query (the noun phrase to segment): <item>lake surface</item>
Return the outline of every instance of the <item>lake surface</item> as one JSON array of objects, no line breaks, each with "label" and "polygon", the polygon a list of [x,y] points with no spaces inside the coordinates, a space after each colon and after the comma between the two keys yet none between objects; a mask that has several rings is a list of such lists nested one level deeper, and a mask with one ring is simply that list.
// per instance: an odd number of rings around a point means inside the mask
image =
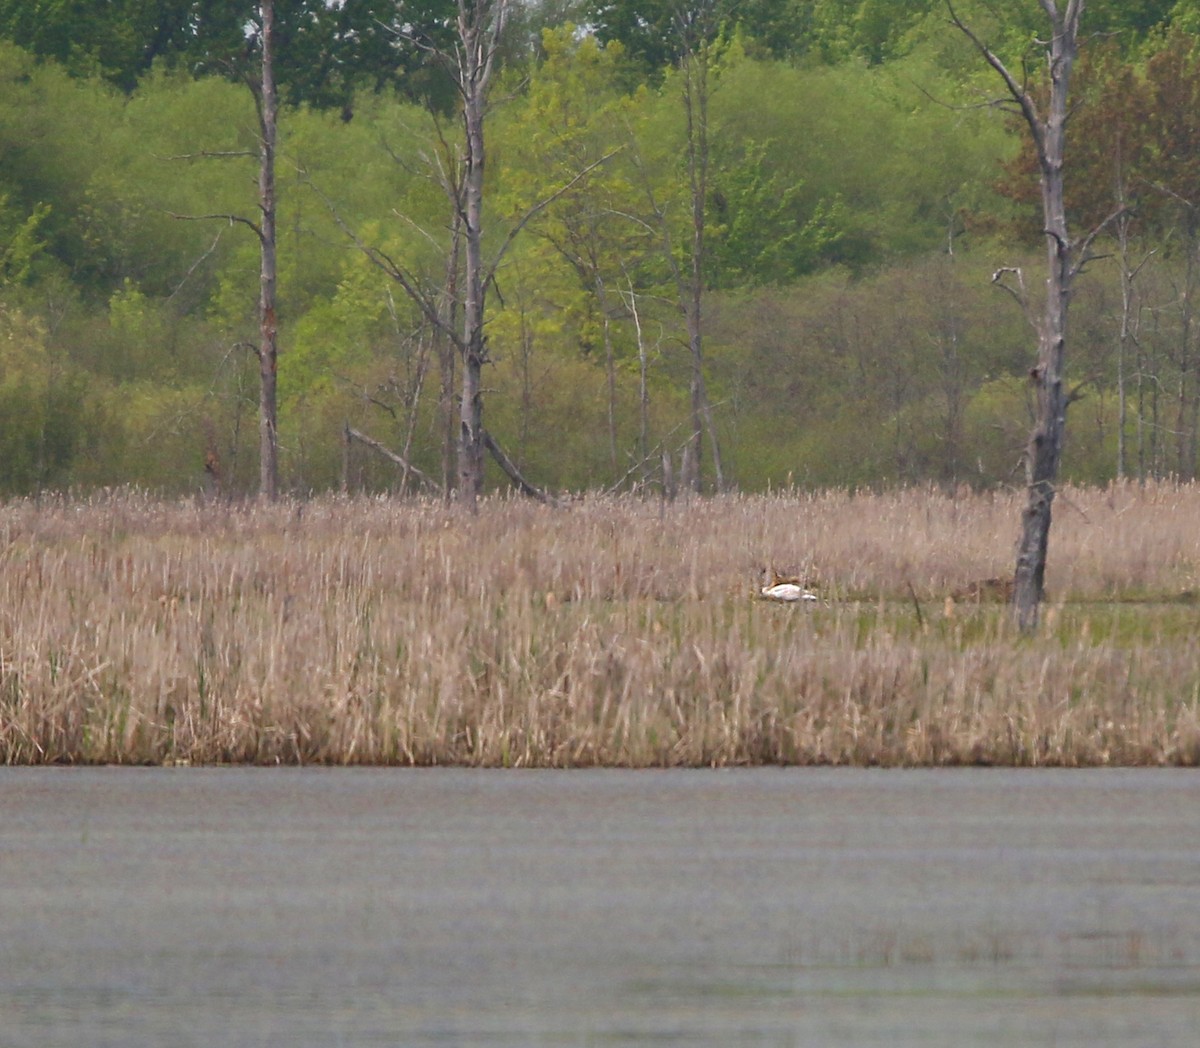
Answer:
[{"label": "lake surface", "polygon": [[577,1045],[964,1046],[1195,1047],[1200,1029],[1200,774],[1189,771],[925,771],[797,770],[532,772],[225,768],[221,769],[0,769],[0,1042],[13,1048],[100,1046],[542,1046]]}]

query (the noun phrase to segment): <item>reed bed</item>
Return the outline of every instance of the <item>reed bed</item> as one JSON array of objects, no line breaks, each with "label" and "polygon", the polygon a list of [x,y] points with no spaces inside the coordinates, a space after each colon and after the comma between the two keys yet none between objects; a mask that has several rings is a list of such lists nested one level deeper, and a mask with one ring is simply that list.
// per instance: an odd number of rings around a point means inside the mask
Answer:
[{"label": "reed bed", "polygon": [[[1194,765],[1200,762],[1200,607],[1200,487],[1165,485],[1065,491],[1057,504],[1044,624],[1037,636],[1020,636],[1000,604],[946,606],[944,596],[972,580],[1009,572],[1019,513],[1018,496],[909,490],[883,494],[826,493],[731,496],[671,504],[627,499],[582,499],[558,510],[507,498],[486,501],[477,517],[436,502],[328,498],[266,506],[162,502],[136,493],[0,505],[0,762],[329,763],[508,766],[646,766],[827,763],[866,765]],[[813,578],[825,599],[813,609],[755,600],[758,573],[765,565]]]}]

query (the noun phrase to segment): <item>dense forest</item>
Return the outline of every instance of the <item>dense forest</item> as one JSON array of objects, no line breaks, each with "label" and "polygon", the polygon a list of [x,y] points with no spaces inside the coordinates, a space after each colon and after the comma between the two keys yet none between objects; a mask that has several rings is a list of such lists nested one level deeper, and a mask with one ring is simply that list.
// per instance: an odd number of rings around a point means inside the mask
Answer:
[{"label": "dense forest", "polygon": [[[130,484],[166,493],[258,491],[263,120],[267,106],[262,9],[274,8],[273,67],[279,102],[274,171],[277,284],[279,489],[451,492],[459,482],[462,384],[475,354],[491,488],[518,476],[545,490],[606,489],[1017,483],[1030,414],[1031,321],[1045,264],[1035,162],[980,56],[949,20],[946,0],[455,0],[276,0],[273,5],[234,0],[0,0],[0,495]],[[1071,404],[1063,472],[1072,480],[1196,475],[1200,437],[1200,0],[1088,0],[1068,134],[1066,194],[1073,228],[1094,237],[1095,258],[1078,282],[1071,317]],[[953,9],[1033,84],[1042,76],[1038,1],[961,0]],[[483,87],[475,146],[464,100]],[[470,72],[475,28],[490,64]]]}]

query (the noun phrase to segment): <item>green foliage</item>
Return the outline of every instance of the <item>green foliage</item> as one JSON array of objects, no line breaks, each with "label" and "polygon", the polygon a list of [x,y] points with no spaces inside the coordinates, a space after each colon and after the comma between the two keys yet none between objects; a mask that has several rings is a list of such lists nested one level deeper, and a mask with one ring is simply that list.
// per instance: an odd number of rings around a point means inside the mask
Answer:
[{"label": "green foliage", "polygon": [[[1034,338],[1018,306],[989,283],[996,267],[1022,266],[1036,308],[1040,239],[1029,172],[1012,127],[975,103],[995,90],[966,41],[948,27],[943,2],[764,2],[695,8],[690,41],[703,45],[710,78],[705,317],[711,399],[732,475],[740,486],[1019,481]],[[246,222],[257,218],[257,124],[252,93],[213,71],[245,41],[238,2],[199,5],[213,20],[190,40],[166,39],[146,66],[131,42],[147,43],[134,0],[125,25],[98,26],[62,53],[56,19],[74,11],[85,28],[99,16],[77,4],[0,5],[0,33],[34,33],[42,60],[0,42],[0,490],[131,481],[179,492],[199,488],[206,454],[219,456],[225,491],[252,490],[256,464],[258,241]],[[529,11],[523,32],[547,20],[536,48],[509,42],[506,102],[490,114],[484,239],[489,260],[507,248],[490,293],[487,427],[535,482],[574,489],[653,475],[663,449],[679,453],[688,418],[686,332],[671,264],[687,264],[692,234],[681,72],[665,69],[679,42],[665,20],[640,24],[641,44],[605,24],[596,36]],[[460,134],[441,95],[430,110],[375,88],[402,72],[406,96],[427,96],[446,79],[390,38],[378,78],[352,61],[325,77],[329,23],[285,38],[291,70],[279,146],[280,397],[284,476],[296,491],[337,485],[343,474],[341,431],[348,422],[440,478],[446,417],[440,398],[445,337],[363,248],[402,267],[421,294],[450,314],[447,266],[455,220],[447,190],[461,164]],[[1117,156],[1138,209],[1128,217],[1129,260],[1148,259],[1133,287],[1133,320],[1142,323],[1117,367],[1122,298],[1117,262],[1094,263],[1075,300],[1067,476],[1102,481],[1115,470],[1119,374],[1126,391],[1126,461],[1153,474],[1188,471],[1200,378],[1195,332],[1195,136],[1186,119],[1197,107],[1193,3],[1096,3],[1087,7],[1091,28],[1119,33],[1104,49],[1092,44],[1080,64],[1069,204],[1079,223],[1110,213]],[[956,8],[1019,64],[1040,22],[1036,0],[1006,8],[965,0]],[[398,468],[359,444],[348,455],[350,486],[393,489]],[[650,10],[621,4],[623,19]]]},{"label": "green foliage", "polygon": [[[51,58],[78,77],[98,76],[130,93],[157,64],[241,80],[256,67],[261,5],[255,0],[108,0],[100,5],[90,0],[0,0],[0,35],[42,58]],[[284,98],[292,104],[344,110],[349,117],[356,89],[380,90],[398,83],[418,98],[427,96],[436,80],[423,53],[398,47],[392,24],[399,12],[396,0],[358,0],[335,4],[320,0],[274,0],[277,44],[276,76]],[[442,0],[403,4],[406,23],[435,30],[452,9]]]},{"label": "green foliage", "polygon": [[[998,464],[1007,451],[981,465],[978,452],[1001,436],[971,414],[971,396],[997,374],[1020,372],[1030,350],[1022,318],[1015,309],[999,308],[979,262],[935,255],[856,280],[841,272],[826,272],[778,289],[716,296],[711,313],[715,368],[731,404],[739,480],[750,488],[786,484],[788,475],[801,484],[875,483],[882,477],[991,483],[1006,479],[1011,463]],[[1026,414],[1011,412],[1022,444]]]},{"label": "green foliage", "polygon": [[85,375],[57,362],[48,348],[46,334],[38,322],[8,310],[0,309],[0,493],[8,495],[68,485],[74,479],[73,468],[79,455],[97,435],[100,420],[89,398]]},{"label": "green foliage", "polygon": [[[659,0],[593,0],[585,5],[585,20],[604,41],[621,41],[644,76],[657,74],[678,60],[682,46],[680,15],[687,25],[739,31],[751,55],[835,66],[853,60],[879,66],[910,53],[915,48],[946,47],[948,15],[946,0],[755,0],[736,4],[718,0],[697,0],[684,6]],[[1089,31],[1118,39],[1123,49],[1133,50],[1155,33],[1174,24],[1193,32],[1200,23],[1194,0],[1089,0],[1086,16]],[[1044,17],[1037,0],[1022,0],[999,7],[987,0],[955,0],[954,9],[993,46],[1017,62],[1030,50]]]},{"label": "green foliage", "polygon": [[175,39],[182,37],[186,22],[196,4],[188,0],[110,0],[102,5],[83,0],[0,0],[0,34],[40,57],[54,59],[78,76],[101,75],[126,90],[132,89],[140,73]]},{"label": "green foliage", "polygon": [[[957,229],[961,211],[988,202],[987,179],[1008,146],[1003,128],[976,111],[950,114],[927,97],[938,89],[939,73],[916,57],[876,71],[854,64],[830,69],[795,69],[773,63],[743,61],[726,66],[713,101],[711,121],[716,130],[715,217],[719,227],[729,227],[744,246],[753,249],[752,229],[759,229],[764,261],[738,267],[754,280],[773,264],[769,254],[779,252],[790,265],[778,278],[788,280],[821,264],[844,264],[860,270],[890,257],[931,249]],[[725,246],[718,240],[718,258]]]},{"label": "green foliage", "polygon": [[22,218],[7,207],[7,198],[0,195],[0,287],[27,283],[33,278],[36,264],[45,247],[38,230],[50,213],[49,205],[39,203],[27,217]]},{"label": "green foliage", "polygon": [[[712,229],[712,286],[735,286],[790,282],[816,268],[823,261],[836,257],[848,229],[848,217],[839,197],[818,201],[806,218],[801,200],[802,183],[770,172],[765,160],[769,143],[751,143],[748,154],[721,172],[711,205],[716,223]],[[764,228],[775,231],[769,239],[761,235]]]},{"label": "green foliage", "polygon": [[92,173],[105,167],[110,154],[103,134],[114,124],[116,101],[103,92],[72,82],[57,67],[37,67],[24,53],[0,41],[0,182],[8,211],[16,213],[19,222],[30,216],[38,216],[34,228],[47,262],[53,258],[69,271],[76,269],[87,254],[78,219]]},{"label": "green foliage", "polygon": [[826,62],[836,63],[853,58],[864,59],[871,64],[878,64],[902,52],[908,32],[929,10],[929,4],[914,3],[909,0],[817,0],[809,5],[812,10],[812,46]]}]

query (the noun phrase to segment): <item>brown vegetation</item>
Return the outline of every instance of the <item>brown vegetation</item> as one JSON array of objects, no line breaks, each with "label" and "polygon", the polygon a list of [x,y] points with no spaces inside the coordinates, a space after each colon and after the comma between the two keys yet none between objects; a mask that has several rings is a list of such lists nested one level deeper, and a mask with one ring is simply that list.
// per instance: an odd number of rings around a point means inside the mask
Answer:
[{"label": "brown vegetation", "polygon": [[[1200,762],[1200,657],[1192,592],[1200,569],[1200,488],[1162,485],[1063,492],[1050,564],[1052,601],[1040,634],[1021,637],[1001,604],[963,605],[952,618],[921,612],[972,578],[1004,577],[1010,561],[1019,497],[910,490],[881,495],[833,493],[721,498],[683,503],[590,499],[559,509],[515,501],[485,501],[477,518],[436,502],[331,499],[271,506],[176,504],[130,495],[0,505],[0,762],[299,762],[504,765],[941,764],[1194,764]],[[819,563],[826,604],[807,612],[754,599],[761,564]]]},{"label": "brown vegetation", "polygon": [[987,601],[1011,602],[1014,590],[1014,579],[1010,575],[976,580],[956,589],[949,595],[954,602],[973,602],[977,603]]}]

